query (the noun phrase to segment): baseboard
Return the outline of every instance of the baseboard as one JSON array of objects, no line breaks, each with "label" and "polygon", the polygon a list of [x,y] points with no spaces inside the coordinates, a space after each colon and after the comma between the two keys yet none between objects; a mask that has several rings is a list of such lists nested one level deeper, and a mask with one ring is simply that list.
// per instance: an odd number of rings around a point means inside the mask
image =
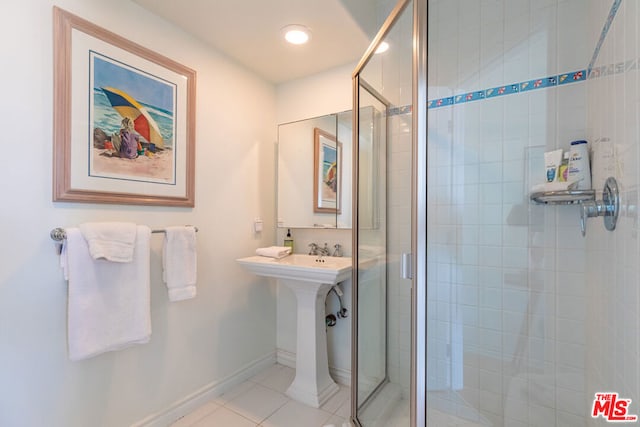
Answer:
[{"label": "baseboard", "polygon": [[[345,386],[350,387],[351,383],[351,371],[345,369],[329,366],[329,372],[332,378],[339,384]],[[276,359],[279,364],[295,369],[296,365],[296,354],[292,352],[286,350],[280,349],[276,349]]]},{"label": "baseboard", "polygon": [[332,377],[338,384],[349,387],[351,386],[351,371],[344,369],[330,366],[329,368],[330,374]]},{"label": "baseboard", "polygon": [[272,365],[276,363],[276,354],[272,352],[250,363],[228,376],[220,380],[212,382],[208,384],[191,394],[175,402],[163,410],[150,415],[139,421],[132,424],[131,427],[167,427],[180,418],[190,413],[210,400],[221,395],[228,390],[248,379]]},{"label": "baseboard", "polygon": [[296,354],[282,349],[277,348],[276,351],[276,360],[279,364],[295,369],[296,367]]}]

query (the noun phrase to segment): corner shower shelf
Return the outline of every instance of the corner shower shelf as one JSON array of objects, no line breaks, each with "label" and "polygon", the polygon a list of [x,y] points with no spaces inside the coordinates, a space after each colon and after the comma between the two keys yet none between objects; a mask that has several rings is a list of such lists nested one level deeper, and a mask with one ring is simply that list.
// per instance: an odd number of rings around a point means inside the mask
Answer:
[{"label": "corner shower shelf", "polygon": [[595,190],[591,189],[589,190],[574,190],[552,191],[544,191],[531,193],[530,198],[532,201],[538,204],[557,205],[561,205],[576,204],[595,200]]},{"label": "corner shower shelf", "polygon": [[610,231],[615,230],[620,209],[620,203],[619,188],[616,179],[610,176],[605,182],[602,194],[602,200],[596,200],[595,194],[595,190],[572,190],[540,192],[535,192],[530,195],[530,199],[537,204],[559,205],[580,204],[580,227],[582,235],[586,235],[587,218],[602,216],[604,221],[605,228]]}]

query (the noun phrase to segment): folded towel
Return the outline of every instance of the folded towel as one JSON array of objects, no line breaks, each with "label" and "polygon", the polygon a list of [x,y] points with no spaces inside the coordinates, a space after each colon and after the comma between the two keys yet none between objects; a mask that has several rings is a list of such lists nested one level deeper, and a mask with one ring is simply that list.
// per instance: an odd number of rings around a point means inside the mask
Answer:
[{"label": "folded towel", "polygon": [[175,226],[166,228],[163,249],[163,279],[167,286],[170,301],[178,301],[196,297],[197,259],[196,232],[194,226]]},{"label": "folded towel", "polygon": [[104,352],[118,350],[136,344],[148,343],[151,333],[150,304],[150,228],[138,225],[132,263],[114,263],[102,259],[94,260],[90,254],[87,242],[78,228],[68,228],[61,256],[61,262],[68,285],[68,336],[69,358],[75,361],[95,356]]},{"label": "folded towel", "polygon": [[269,257],[278,259],[283,258],[287,256],[291,253],[291,248],[282,246],[273,246],[269,247],[261,248],[256,249],[256,254],[260,256]]},{"label": "folded towel", "polygon": [[80,229],[89,246],[90,253],[94,260],[103,259],[114,262],[127,263],[132,261],[136,236],[136,224],[132,223],[116,222],[95,222],[81,224]]}]

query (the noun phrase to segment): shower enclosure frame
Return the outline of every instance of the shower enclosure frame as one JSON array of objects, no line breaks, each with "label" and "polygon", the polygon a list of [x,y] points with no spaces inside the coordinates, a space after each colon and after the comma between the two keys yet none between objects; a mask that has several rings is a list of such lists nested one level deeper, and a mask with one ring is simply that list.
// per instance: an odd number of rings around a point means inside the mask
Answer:
[{"label": "shower enclosure frame", "polygon": [[[426,426],[426,386],[427,274],[426,270],[427,248],[427,58],[428,4],[427,0],[399,0],[358,64],[352,75],[353,101],[353,168],[352,186],[357,191],[359,183],[359,91],[362,86],[375,96],[376,91],[368,85],[360,75],[409,3],[413,1],[412,89],[411,182],[411,252],[410,256],[411,304],[410,422],[412,426]],[[353,255],[352,290],[353,311],[352,315],[351,396],[351,421],[357,426],[362,426],[358,418],[358,266],[359,201],[358,192],[354,190],[352,201],[353,205],[352,238]]]}]

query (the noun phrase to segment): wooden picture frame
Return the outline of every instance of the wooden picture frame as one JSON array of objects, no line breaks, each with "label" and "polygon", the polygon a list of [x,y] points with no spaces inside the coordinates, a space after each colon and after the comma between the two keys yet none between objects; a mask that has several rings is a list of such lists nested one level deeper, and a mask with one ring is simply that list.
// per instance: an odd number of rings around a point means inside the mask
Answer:
[{"label": "wooden picture frame", "polygon": [[195,206],[195,114],[196,72],[191,69],[59,8],[54,6],[54,102],[53,201],[191,207]]},{"label": "wooden picture frame", "polygon": [[341,212],[340,199],[342,144],[337,141],[335,136],[319,128],[314,128],[314,177],[313,184],[314,192],[313,196],[314,200],[314,212],[319,213],[330,213],[337,214]]}]

